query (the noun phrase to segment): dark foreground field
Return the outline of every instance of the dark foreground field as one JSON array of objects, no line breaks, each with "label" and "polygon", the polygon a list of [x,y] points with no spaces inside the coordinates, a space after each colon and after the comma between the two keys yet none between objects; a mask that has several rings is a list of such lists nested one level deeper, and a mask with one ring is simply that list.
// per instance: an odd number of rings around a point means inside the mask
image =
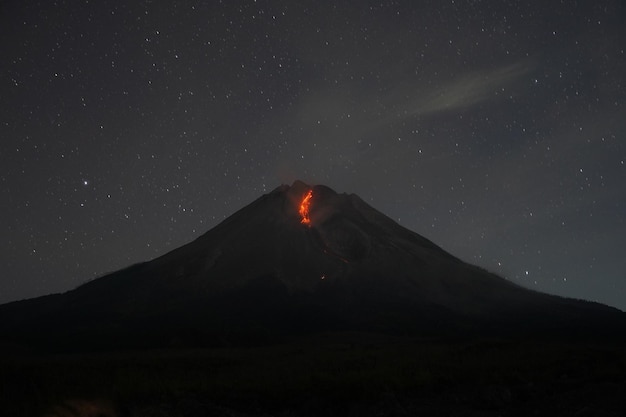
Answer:
[{"label": "dark foreground field", "polygon": [[62,355],[5,355],[0,361],[0,416],[130,416],[134,417],[197,416],[541,416],[624,416],[626,408],[626,350],[624,346],[490,340],[452,343],[381,338],[358,335],[316,337],[270,347],[220,349],[143,351]]}]

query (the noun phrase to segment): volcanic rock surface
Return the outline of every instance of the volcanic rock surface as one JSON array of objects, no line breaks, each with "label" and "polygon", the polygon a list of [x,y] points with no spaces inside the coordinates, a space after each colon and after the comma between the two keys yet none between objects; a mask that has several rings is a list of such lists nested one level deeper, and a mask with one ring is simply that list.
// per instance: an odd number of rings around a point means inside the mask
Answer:
[{"label": "volcanic rock surface", "polygon": [[546,337],[611,336],[624,329],[624,313],[596,303],[561,298],[528,290],[475,266],[462,262],[427,239],[401,226],[354,195],[339,194],[324,185],[310,186],[297,180],[292,186],[283,185],[246,206],[194,241],[153,260],[96,279],[68,292],[0,306],[0,328],[7,344],[41,346],[59,349],[150,347],[181,345],[188,346],[275,342],[278,338],[314,332],[356,331],[450,338],[481,336]]}]

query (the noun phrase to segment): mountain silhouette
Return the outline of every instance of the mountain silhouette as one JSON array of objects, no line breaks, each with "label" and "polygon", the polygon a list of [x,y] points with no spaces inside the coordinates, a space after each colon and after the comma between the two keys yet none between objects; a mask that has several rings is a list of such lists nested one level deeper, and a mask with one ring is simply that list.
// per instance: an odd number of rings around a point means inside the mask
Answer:
[{"label": "mountain silhouette", "polygon": [[283,185],[262,196],[195,240],[160,257],[96,279],[68,292],[0,305],[0,331],[5,345],[29,346],[57,349],[100,349],[139,347],[224,345],[274,342],[280,338],[317,332],[352,331],[431,337],[461,338],[478,336],[547,337],[608,337],[624,333],[624,312],[597,303],[568,299],[529,290],[478,267],[463,262],[424,237],[401,226],[353,194],[339,194],[324,185],[311,186],[297,180],[291,186]]}]

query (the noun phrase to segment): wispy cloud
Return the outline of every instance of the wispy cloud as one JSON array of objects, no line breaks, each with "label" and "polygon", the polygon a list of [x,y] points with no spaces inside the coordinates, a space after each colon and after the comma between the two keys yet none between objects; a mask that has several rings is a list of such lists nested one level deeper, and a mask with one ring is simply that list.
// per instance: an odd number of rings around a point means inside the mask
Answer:
[{"label": "wispy cloud", "polygon": [[460,76],[436,88],[420,93],[418,98],[407,107],[407,114],[414,115],[427,115],[438,112],[456,110],[469,107],[478,103],[504,96],[504,91],[510,87],[534,69],[534,65],[527,62],[521,62],[515,64],[488,70],[474,72]]}]

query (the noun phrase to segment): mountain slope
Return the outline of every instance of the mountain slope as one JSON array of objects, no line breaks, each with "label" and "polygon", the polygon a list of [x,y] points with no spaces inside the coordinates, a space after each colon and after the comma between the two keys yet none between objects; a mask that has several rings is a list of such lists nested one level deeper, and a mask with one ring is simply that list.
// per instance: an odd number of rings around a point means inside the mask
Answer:
[{"label": "mountain slope", "polygon": [[520,337],[527,335],[613,335],[617,326],[623,329],[624,313],[595,303],[572,300],[534,292],[459,260],[425,238],[402,227],[354,195],[338,194],[326,186],[312,186],[297,181],[291,186],[283,185],[246,206],[194,241],[149,262],[139,264],[92,281],[70,292],[0,306],[0,331],[10,336],[6,340],[20,344],[46,345],[63,349],[83,346],[108,348],[118,347],[272,342],[276,337],[313,332],[353,330],[415,335],[451,337],[509,335]]}]

